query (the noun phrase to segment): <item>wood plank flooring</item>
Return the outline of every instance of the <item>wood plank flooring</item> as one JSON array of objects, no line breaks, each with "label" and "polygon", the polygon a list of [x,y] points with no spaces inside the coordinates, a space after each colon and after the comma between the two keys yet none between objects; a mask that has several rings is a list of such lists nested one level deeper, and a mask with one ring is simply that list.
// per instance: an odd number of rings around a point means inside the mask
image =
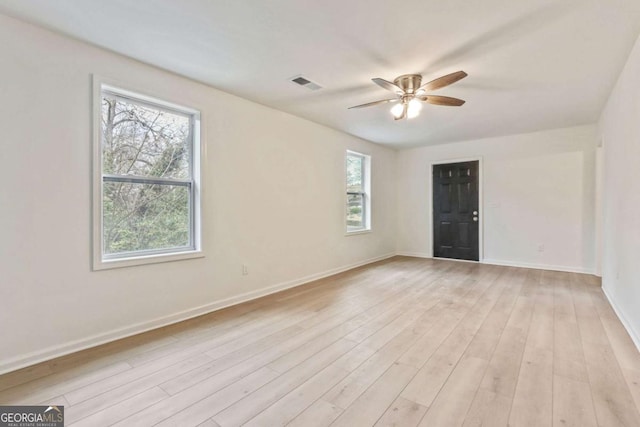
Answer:
[{"label": "wood plank flooring", "polygon": [[67,426],[83,426],[304,426],[640,426],[640,355],[599,288],[599,281],[594,276],[434,260],[397,257],[174,325],[0,376],[0,404],[64,404]]}]

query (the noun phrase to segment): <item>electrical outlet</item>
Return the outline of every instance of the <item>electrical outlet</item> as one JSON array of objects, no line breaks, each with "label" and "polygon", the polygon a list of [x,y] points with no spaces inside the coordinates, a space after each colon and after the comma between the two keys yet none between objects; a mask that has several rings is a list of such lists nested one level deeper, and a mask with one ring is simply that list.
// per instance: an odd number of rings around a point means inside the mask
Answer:
[{"label": "electrical outlet", "polygon": [[243,264],[242,267],[242,275],[247,275],[249,274],[248,270],[248,266],[245,264]]},{"label": "electrical outlet", "polygon": [[539,246],[538,244],[538,252],[543,252],[545,251],[545,247],[544,244],[540,244]]}]

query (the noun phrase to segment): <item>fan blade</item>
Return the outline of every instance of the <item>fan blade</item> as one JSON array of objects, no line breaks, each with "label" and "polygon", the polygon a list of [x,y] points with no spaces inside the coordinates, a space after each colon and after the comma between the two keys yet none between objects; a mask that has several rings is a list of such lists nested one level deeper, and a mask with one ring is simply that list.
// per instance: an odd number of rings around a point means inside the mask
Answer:
[{"label": "fan blade", "polygon": [[400,87],[395,84],[381,78],[373,78],[372,81],[381,87],[401,95],[405,92]]},{"label": "fan blade", "polygon": [[459,106],[464,105],[465,101],[460,99],[449,97],[443,96],[439,96],[430,95],[426,96],[422,96],[418,97],[421,101],[426,102],[430,104],[444,106]]},{"label": "fan blade", "polygon": [[401,116],[395,117],[394,115],[394,120],[399,120],[403,119],[407,116],[408,108],[408,103],[404,103],[403,107],[403,111]]},{"label": "fan blade", "polygon": [[444,76],[431,81],[421,86],[419,90],[427,91],[431,91],[439,89],[445,87],[454,83],[466,77],[468,75],[463,71],[459,71]]},{"label": "fan blade", "polygon": [[387,103],[391,103],[399,101],[399,100],[400,99],[397,98],[393,99],[389,99],[376,101],[359,105],[350,107],[347,109],[351,109],[362,108],[377,105]]}]

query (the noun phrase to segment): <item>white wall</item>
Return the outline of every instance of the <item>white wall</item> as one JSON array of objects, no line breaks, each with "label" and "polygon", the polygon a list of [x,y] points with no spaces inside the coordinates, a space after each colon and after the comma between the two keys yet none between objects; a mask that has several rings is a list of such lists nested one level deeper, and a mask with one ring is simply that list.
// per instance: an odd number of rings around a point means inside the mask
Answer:
[{"label": "white wall", "polygon": [[[484,261],[489,263],[586,272],[593,272],[595,264],[594,233],[594,203],[596,126],[579,127],[417,148],[398,152],[398,252],[409,255],[432,257],[431,203],[429,192],[431,181],[430,162],[482,157],[484,198],[480,213],[484,221]],[[544,251],[539,251],[539,245],[544,245]]]},{"label": "white wall", "polygon": [[603,288],[636,344],[640,349],[640,100],[640,38],[635,46],[600,119],[600,130],[604,148],[603,213],[602,249],[603,253],[602,266]]},{"label": "white wall", "polygon": [[599,145],[596,150],[595,195],[595,212],[594,216],[595,226],[594,235],[595,253],[595,274],[600,277],[602,277],[603,242],[603,232],[602,228],[603,216],[603,198],[604,150],[601,143],[602,141],[600,138]]},{"label": "white wall", "polygon": [[[219,91],[135,61],[0,15],[0,135],[1,139],[0,206],[0,372],[201,312],[268,291],[395,253],[395,152],[310,122]],[[128,87],[177,103],[201,109],[205,134],[207,175],[204,180],[204,259],[91,272],[91,73],[124,82]],[[344,233],[344,155],[347,148],[372,155],[373,233],[347,237]],[[249,264],[249,276],[241,276],[241,263]]]}]

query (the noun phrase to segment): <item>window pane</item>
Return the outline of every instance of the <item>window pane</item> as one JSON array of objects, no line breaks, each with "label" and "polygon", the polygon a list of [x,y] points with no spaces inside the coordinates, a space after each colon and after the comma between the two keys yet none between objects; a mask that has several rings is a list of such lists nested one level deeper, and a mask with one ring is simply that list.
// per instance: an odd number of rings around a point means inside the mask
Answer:
[{"label": "window pane", "polygon": [[350,228],[364,228],[363,216],[364,210],[364,197],[359,194],[354,195],[349,193],[347,196],[346,216],[347,220],[347,226]]},{"label": "window pane", "polygon": [[189,236],[190,227],[189,188],[184,186],[111,182],[105,182],[103,199],[104,231],[104,254],[113,254],[136,251],[186,247],[190,245]]},{"label": "window pane", "polygon": [[130,175],[183,179],[190,178],[189,166],[190,122],[189,117],[130,102],[104,94],[102,100],[102,126],[103,174]]},{"label": "window pane", "polygon": [[350,155],[347,155],[346,159],[347,183],[347,192],[364,192],[363,183],[363,157]]}]

